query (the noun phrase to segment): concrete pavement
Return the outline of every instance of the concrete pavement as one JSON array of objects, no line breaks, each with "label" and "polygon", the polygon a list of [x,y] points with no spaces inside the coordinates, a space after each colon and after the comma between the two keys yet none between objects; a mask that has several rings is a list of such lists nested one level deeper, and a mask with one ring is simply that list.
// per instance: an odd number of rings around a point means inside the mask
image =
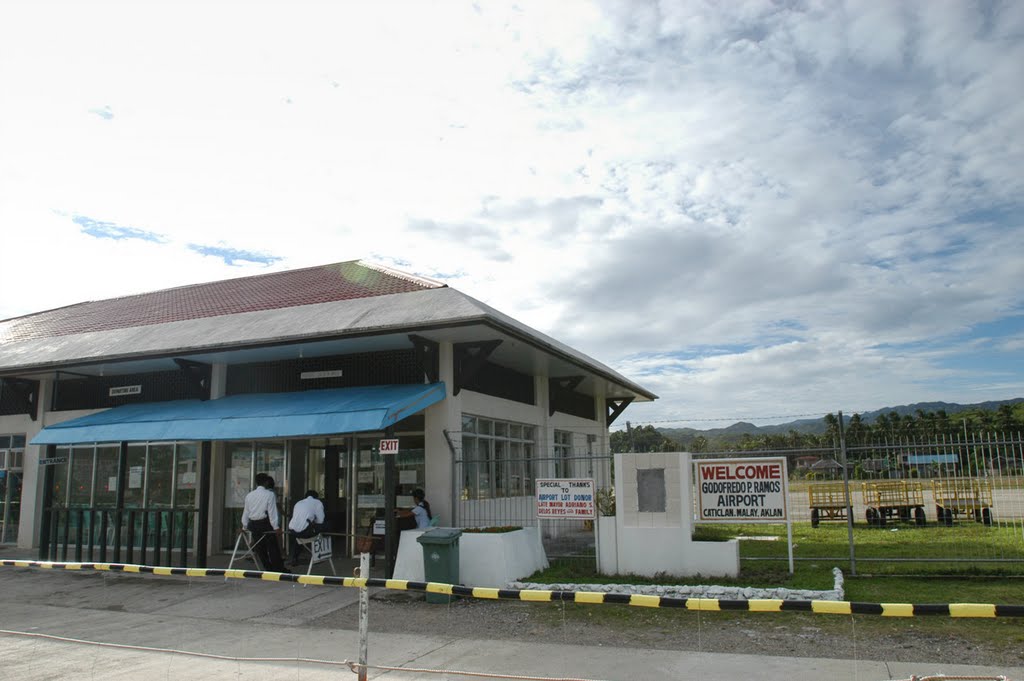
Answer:
[{"label": "concrete pavement", "polygon": [[[287,659],[273,662],[230,661],[157,652],[107,648],[15,634],[0,634],[0,680],[105,679],[318,680],[356,678],[347,666],[295,662],[295,658],[341,661],[358,659],[358,631],[308,627],[309,622],[342,608],[349,610],[356,625],[358,590],[242,580],[198,579],[0,567],[0,630],[238,657]],[[594,679],[605,681],[694,678],[706,681],[747,678],[807,681],[824,679],[870,681],[936,674],[1024,678],[1024,669],[722,654],[513,641],[454,639],[420,621],[409,621],[409,634],[373,633],[373,601],[370,605],[370,665],[470,671],[515,676]],[[397,672],[371,669],[368,677],[418,681],[472,677],[422,672]]]}]

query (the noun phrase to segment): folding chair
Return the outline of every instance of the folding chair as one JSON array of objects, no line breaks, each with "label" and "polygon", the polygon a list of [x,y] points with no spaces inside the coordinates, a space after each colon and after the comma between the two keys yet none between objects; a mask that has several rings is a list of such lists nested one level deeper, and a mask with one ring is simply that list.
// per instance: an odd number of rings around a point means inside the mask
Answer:
[{"label": "folding chair", "polygon": [[[247,530],[242,530],[237,537],[229,564],[227,569],[231,570],[235,562],[247,559],[251,559],[259,570],[264,571],[267,569],[260,563],[259,556],[255,553],[255,548],[259,542],[265,538],[265,534],[254,542],[252,540],[252,533]],[[241,556],[238,555],[241,543],[244,539],[245,545],[245,549]],[[225,576],[225,580],[229,579]]]}]

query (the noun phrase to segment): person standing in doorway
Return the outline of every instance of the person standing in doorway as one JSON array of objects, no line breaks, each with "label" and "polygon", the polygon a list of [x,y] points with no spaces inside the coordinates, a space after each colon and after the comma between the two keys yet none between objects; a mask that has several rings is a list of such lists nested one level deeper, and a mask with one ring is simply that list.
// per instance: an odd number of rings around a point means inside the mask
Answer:
[{"label": "person standing in doorway", "polygon": [[286,572],[280,552],[279,539],[282,532],[280,526],[273,479],[265,473],[258,473],[255,478],[256,486],[245,498],[241,521],[242,529],[250,532],[254,541],[254,552],[259,558],[264,570],[279,572]]},{"label": "person standing in doorway", "polygon": [[426,529],[430,527],[432,518],[429,502],[426,501],[424,491],[418,488],[412,491],[414,506],[408,510],[397,510],[396,513],[400,520],[399,525],[399,530],[412,529]]}]

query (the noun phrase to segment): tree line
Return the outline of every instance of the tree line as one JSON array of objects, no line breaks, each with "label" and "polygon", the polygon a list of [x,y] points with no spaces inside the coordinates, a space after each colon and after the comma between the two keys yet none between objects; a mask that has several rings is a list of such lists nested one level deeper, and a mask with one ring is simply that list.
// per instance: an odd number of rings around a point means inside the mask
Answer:
[{"label": "tree line", "polygon": [[[848,447],[913,440],[934,442],[966,440],[981,434],[1024,432],[1024,402],[1013,405],[1003,404],[994,410],[974,409],[948,414],[944,410],[928,411],[918,409],[915,413],[902,415],[895,411],[881,414],[869,422],[856,413],[843,418],[843,433]],[[696,430],[671,438],[652,425],[637,426],[610,433],[611,452],[691,451],[695,453],[710,452],[832,448],[839,440],[839,416],[831,412],[824,416],[825,432],[818,434],[791,429],[786,433],[732,433],[709,437]]]}]

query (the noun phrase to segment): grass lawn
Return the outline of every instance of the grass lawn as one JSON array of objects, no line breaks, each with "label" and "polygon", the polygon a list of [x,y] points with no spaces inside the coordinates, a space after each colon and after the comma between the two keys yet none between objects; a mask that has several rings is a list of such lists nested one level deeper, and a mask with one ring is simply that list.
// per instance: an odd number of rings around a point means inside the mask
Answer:
[{"label": "grass lawn", "polygon": [[[592,559],[555,561],[549,569],[529,579],[544,583],[626,583],[680,585],[710,584],[824,590],[833,588],[832,567],[838,567],[844,572],[846,600],[866,602],[922,603],[970,602],[1024,605],[1024,543],[1018,529],[969,523],[949,527],[906,524],[884,528],[854,527],[857,564],[856,575],[851,572],[846,524],[823,524],[816,528],[800,523],[793,527],[795,570],[789,575],[785,525],[698,525],[695,535],[696,540],[711,541],[741,537],[741,576],[735,579],[694,577],[682,578],[670,575],[653,578],[597,575]],[[985,563],[971,562],[970,558],[979,556],[1004,559],[1008,562]],[[964,562],[950,561],[951,556]]]},{"label": "grass lawn", "polygon": [[[817,529],[801,523],[793,527],[795,574],[789,575],[785,525],[701,525],[694,538],[709,541],[741,537],[741,574],[739,578],[605,576],[596,574],[593,559],[554,560],[550,568],[531,577],[530,581],[545,583],[625,583],[679,585],[728,585],[825,590],[833,588],[833,567],[843,570],[845,600],[872,603],[979,603],[1024,606],[1024,546],[1019,529],[965,523],[953,527],[901,525],[883,528],[854,527],[858,574],[851,575],[846,525],[822,523]],[[822,647],[836,641],[855,642],[869,655],[914,644],[928,648],[912,654],[953,661],[976,650],[985,663],[1020,665],[1024,660],[1024,618],[977,619],[925,616],[910,618],[863,615],[843,616],[804,613],[696,612],[623,606],[591,606],[569,603],[542,607],[538,615],[574,626],[598,625],[656,640],[660,633],[696,627],[712,632],[724,628],[752,632],[784,632],[789,640],[808,637]],[[969,562],[976,556],[1011,559],[1001,563]],[[962,562],[949,562],[950,557],[966,559]],[[920,561],[944,558],[946,562]]]}]

